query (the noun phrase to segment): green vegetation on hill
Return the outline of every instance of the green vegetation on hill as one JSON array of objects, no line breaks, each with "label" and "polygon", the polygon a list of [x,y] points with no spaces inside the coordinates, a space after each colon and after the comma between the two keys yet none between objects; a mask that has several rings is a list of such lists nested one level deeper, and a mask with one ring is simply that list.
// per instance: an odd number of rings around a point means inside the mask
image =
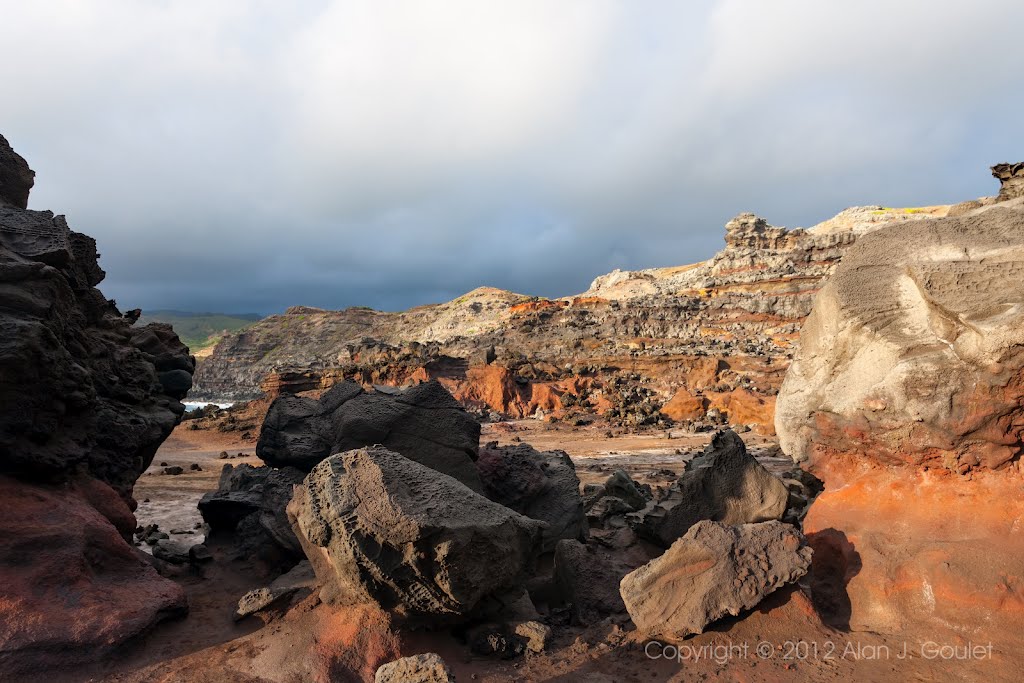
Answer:
[{"label": "green vegetation on hill", "polygon": [[260,320],[261,316],[254,314],[195,313],[169,310],[146,311],[141,317],[138,324],[143,325],[153,322],[161,322],[171,324],[181,339],[193,353],[212,346],[225,334],[243,329]]}]

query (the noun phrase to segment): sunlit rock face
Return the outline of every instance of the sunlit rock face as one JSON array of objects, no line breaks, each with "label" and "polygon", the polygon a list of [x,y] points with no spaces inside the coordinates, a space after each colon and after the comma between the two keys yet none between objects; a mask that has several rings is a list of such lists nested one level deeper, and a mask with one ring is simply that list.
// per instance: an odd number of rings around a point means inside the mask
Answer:
[{"label": "sunlit rock face", "polygon": [[856,630],[966,638],[1018,639],[1024,619],[1024,529],[1024,475],[1020,464],[1024,435],[1024,199],[996,203],[953,218],[885,228],[859,239],[820,293],[802,332],[800,347],[777,398],[776,425],[783,449],[825,482],[825,491],[811,506],[804,525],[815,551],[812,576],[816,600],[834,619]]}]

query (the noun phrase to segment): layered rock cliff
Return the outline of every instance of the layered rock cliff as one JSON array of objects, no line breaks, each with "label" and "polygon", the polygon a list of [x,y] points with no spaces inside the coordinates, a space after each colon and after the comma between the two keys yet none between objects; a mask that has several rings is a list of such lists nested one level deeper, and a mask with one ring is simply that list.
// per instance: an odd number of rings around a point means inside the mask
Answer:
[{"label": "layered rock cliff", "polygon": [[6,673],[96,658],[139,634],[164,616],[185,610],[185,596],[180,586],[161,578],[128,542],[135,528],[133,485],[185,411],[180,401],[190,389],[194,362],[169,326],[156,324],[134,329],[135,312],[124,316],[95,288],[105,275],[98,265],[95,240],[70,230],[63,216],[25,209],[35,174],[0,136],[0,495],[6,510],[0,521],[0,671]]},{"label": "layered rock cliff", "polygon": [[811,582],[819,608],[844,628],[940,642],[997,642],[1009,653],[1019,649],[1024,605],[1024,541],[1019,526],[1024,514],[1022,460],[1024,445],[1024,198],[976,209],[964,215],[910,226],[891,226],[865,237],[849,252],[816,301],[802,333],[800,349],[779,394],[776,422],[783,449],[825,482],[825,491],[812,505],[804,522],[815,552]]},{"label": "layered rock cliff", "polygon": [[485,287],[450,302],[392,314],[361,308],[333,311],[297,307],[224,339],[198,370],[193,398],[255,399],[261,395],[325,388],[345,378],[368,384],[400,384],[426,379],[439,379],[467,406],[518,418],[541,413],[571,419],[595,413],[629,425],[710,420],[772,429],[774,397],[789,361],[791,348],[821,282],[857,238],[889,221],[908,222],[943,216],[946,206],[907,210],[859,206],[809,230],[775,227],[753,214],[743,214],[726,224],[726,247],[711,260],[689,266],[614,273],[597,278],[586,293],[549,301]]}]

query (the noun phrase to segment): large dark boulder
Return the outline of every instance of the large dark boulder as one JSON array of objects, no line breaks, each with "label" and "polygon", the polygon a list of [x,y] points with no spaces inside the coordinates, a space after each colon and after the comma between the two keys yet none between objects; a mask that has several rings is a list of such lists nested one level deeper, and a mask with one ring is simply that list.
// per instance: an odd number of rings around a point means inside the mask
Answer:
[{"label": "large dark boulder", "polygon": [[753,523],[781,519],[785,512],[789,498],[789,492],[784,482],[770,473],[748,453],[742,440],[734,431],[727,430],[716,434],[702,455],[695,459],[661,499],[650,505],[632,518],[638,534],[666,547],[685,534],[691,526],[702,520],[718,521],[727,524]]},{"label": "large dark boulder", "polygon": [[334,603],[375,602],[413,620],[434,623],[457,620],[507,603],[522,593],[521,587],[540,550],[542,523],[523,516],[472,491],[457,480],[384,448],[374,447],[334,455],[317,465],[297,490],[287,510],[294,529],[322,585],[321,598]]},{"label": "large dark boulder", "polygon": [[238,553],[246,557],[257,556],[271,564],[290,563],[303,557],[302,548],[293,532],[285,510],[292,497],[293,487],[303,481],[305,473],[293,467],[278,468],[241,464],[237,466],[225,465],[220,478],[218,490],[207,493],[200,500],[198,507],[212,534],[230,533]]},{"label": "large dark boulder", "polygon": [[278,467],[293,466],[308,472],[329,455],[369,446],[380,445],[458,480],[475,491],[483,490],[474,464],[479,446],[480,426],[439,382],[432,381],[391,393],[365,391],[356,383],[344,382],[331,388],[319,400],[291,395],[279,396],[271,405],[263,425],[256,452],[267,464]]},{"label": "large dark boulder", "polygon": [[[103,278],[94,239],[70,230],[64,218],[47,211],[32,211],[0,203],[0,471],[39,481],[59,479],[82,470],[105,482],[128,500],[135,481],[151,462],[156,450],[184,414],[182,400],[188,391],[196,362],[169,326],[155,323],[138,329],[95,287]],[[0,153],[0,178],[21,172],[3,163],[3,144]]]},{"label": "large dark boulder", "polygon": [[734,616],[757,605],[773,591],[804,576],[810,567],[811,551],[799,530],[790,525],[775,521],[735,526],[703,520],[693,526],[662,555],[624,577],[620,585],[622,599],[639,632],[646,637],[679,640],[691,634],[701,633],[707,625],[727,615]]},{"label": "large dark boulder", "polygon": [[487,497],[528,517],[545,522],[548,526],[543,533],[543,552],[553,551],[556,543],[561,539],[587,540],[588,526],[579,489],[580,483],[572,459],[563,451],[540,452],[527,444],[502,446],[492,443],[481,449],[477,462],[477,468],[484,486],[484,492]]}]

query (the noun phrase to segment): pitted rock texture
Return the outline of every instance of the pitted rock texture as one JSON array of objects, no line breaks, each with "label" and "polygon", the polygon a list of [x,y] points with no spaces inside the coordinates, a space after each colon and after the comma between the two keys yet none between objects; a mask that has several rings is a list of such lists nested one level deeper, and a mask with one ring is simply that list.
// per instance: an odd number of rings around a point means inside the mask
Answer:
[{"label": "pitted rock texture", "polygon": [[303,482],[306,473],[292,467],[277,468],[266,466],[258,468],[244,463],[234,467],[226,464],[223,468],[217,490],[204,494],[197,505],[213,536],[225,532],[230,533],[238,553],[245,557],[260,557],[271,565],[303,558],[302,548],[292,529],[286,513],[286,507],[292,498],[293,486]]},{"label": "pitted rock texture", "polygon": [[522,590],[522,582],[539,554],[543,524],[486,499],[452,478],[381,447],[349,451],[324,460],[307,477],[287,508],[292,525],[323,587],[320,596],[330,603],[375,602],[411,619],[431,623],[460,620]]},{"label": "pitted rock texture", "polygon": [[784,482],[770,473],[748,452],[741,438],[730,429],[716,434],[701,456],[690,463],[687,469],[661,498],[633,516],[637,533],[667,547],[686,533],[695,524],[703,520],[711,520],[733,525],[781,519],[787,507],[789,492]]},{"label": "pitted rock texture", "polygon": [[428,382],[399,391],[382,387],[378,391],[366,392],[358,384],[343,382],[330,389],[319,400],[289,395],[278,397],[271,406],[263,425],[255,453],[268,464],[277,467],[291,466],[307,471],[332,454],[368,446],[381,445],[445,474],[450,475],[476,491],[481,491],[481,483],[474,463],[479,447],[480,426],[438,382]]},{"label": "pitted rock texture", "polygon": [[[711,421],[720,424],[752,424],[769,433],[773,426],[773,404],[802,322],[820,285],[852,242],[889,221],[910,223],[944,214],[945,208],[891,209],[876,206],[852,208],[810,230],[774,227],[752,214],[740,215],[726,226],[726,247],[711,260],[688,266],[613,273],[595,279],[588,292],[551,301],[482,287],[446,303],[392,313],[357,308],[335,311],[297,307],[223,339],[196,374],[196,397],[243,399],[325,389],[346,379],[365,385],[401,385],[437,378],[468,408],[515,418],[539,416],[571,420],[597,414],[614,423],[632,426]],[[661,407],[684,391],[694,400]]]},{"label": "pitted rock texture", "polygon": [[169,326],[156,323],[137,329],[95,288],[105,275],[98,265],[95,240],[70,230],[64,218],[47,211],[29,211],[11,206],[0,206],[0,471],[35,480],[58,479],[81,469],[112,486],[128,501],[136,478],[149,466],[158,447],[181,418],[184,408],[180,402],[190,387],[195,362]]},{"label": "pitted rock texture", "polygon": [[993,166],[991,170],[994,177],[999,180],[1001,185],[997,200],[1004,201],[1024,197],[1024,162],[1011,164],[1009,163],[1003,163]]},{"label": "pitted rock texture", "polygon": [[775,521],[734,526],[704,520],[695,525],[662,555],[621,579],[621,595],[626,607],[639,632],[646,636],[678,641],[692,634],[702,633],[707,625],[727,615],[734,616],[759,604],[767,595],[805,575],[810,565],[811,551],[799,530],[790,525]]},{"label": "pitted rock texture", "polygon": [[987,206],[954,218],[881,230],[859,241],[820,295],[804,329],[800,349],[781,390],[776,421],[783,448],[825,483],[825,490],[811,506],[803,525],[815,550],[811,582],[816,604],[843,628],[928,637],[984,639],[1019,648],[1024,620],[1024,569],[1020,562],[1024,544],[1017,528],[1024,485],[1020,458],[1024,433],[1024,198]]},{"label": "pitted rock texture", "polygon": [[455,678],[446,664],[440,656],[434,653],[426,653],[403,658],[383,665],[375,672],[374,683],[455,683]]},{"label": "pitted rock texture", "polygon": [[548,526],[543,531],[543,552],[552,551],[560,539],[587,540],[588,525],[580,492],[580,482],[572,461],[565,451],[539,452],[528,444],[502,446],[492,443],[481,449],[477,463],[483,485],[483,492],[487,497],[528,517],[545,522]]}]

